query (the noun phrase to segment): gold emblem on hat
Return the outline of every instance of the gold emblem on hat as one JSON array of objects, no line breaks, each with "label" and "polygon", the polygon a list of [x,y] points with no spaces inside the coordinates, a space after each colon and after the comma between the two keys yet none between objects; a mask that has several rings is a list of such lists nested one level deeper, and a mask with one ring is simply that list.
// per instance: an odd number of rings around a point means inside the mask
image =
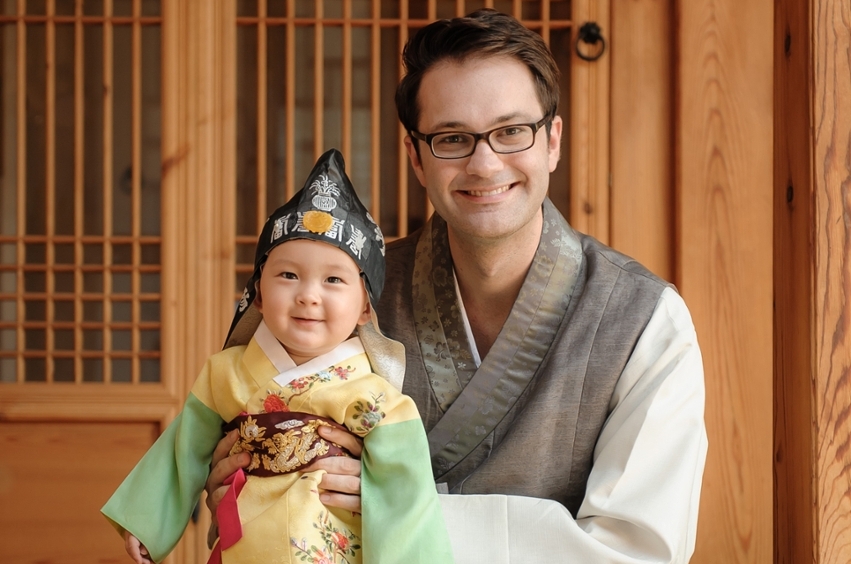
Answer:
[{"label": "gold emblem on hat", "polygon": [[303,225],[308,231],[319,234],[323,234],[329,231],[333,224],[333,216],[329,213],[318,211],[309,211],[304,214],[302,221]]}]

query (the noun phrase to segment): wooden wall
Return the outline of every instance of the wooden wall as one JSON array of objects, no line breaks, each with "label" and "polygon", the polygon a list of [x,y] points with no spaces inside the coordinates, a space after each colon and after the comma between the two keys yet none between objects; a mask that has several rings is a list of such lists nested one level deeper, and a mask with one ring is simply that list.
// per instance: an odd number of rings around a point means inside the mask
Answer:
[{"label": "wooden wall", "polygon": [[611,211],[611,245],[629,255],[640,259],[643,264],[660,277],[674,282],[674,244],[675,226],[673,204],[674,156],[673,133],[674,113],[673,66],[675,46],[672,41],[675,25],[674,0],[651,0],[625,1],[615,0],[612,9],[611,45],[612,54],[611,127],[610,145],[612,180]]},{"label": "wooden wall", "polygon": [[691,310],[704,356],[707,389],[706,416],[710,447],[704,481],[695,563],[771,562],[772,556],[772,316],[772,216],[773,62],[772,41],[773,4],[770,0],[738,1],[689,0],[678,3],[680,26],[678,31],[675,206],[678,230],[676,254],[677,282]]},{"label": "wooden wall", "polygon": [[[817,562],[851,562],[851,417],[851,267],[851,56],[851,4],[829,0],[812,0],[809,34],[801,38],[809,43],[811,51],[808,77],[796,77],[797,88],[808,82],[812,92],[810,104],[813,169],[811,188],[812,207],[809,230],[812,240],[808,264],[812,273],[813,287],[809,296],[811,326],[809,335],[811,362],[815,396],[811,409],[815,442],[813,452],[815,463],[813,482],[815,497],[813,523]],[[789,273],[805,266],[792,264]]]},{"label": "wooden wall", "polygon": [[772,287],[773,3],[769,0],[742,3],[737,0],[642,0],[613,2],[612,103],[612,245],[638,258],[659,274],[675,283],[691,309],[704,357],[707,391],[706,418],[709,443],[694,563],[763,563],[773,561],[772,423]]},{"label": "wooden wall", "polygon": [[851,5],[831,0],[691,0],[614,0],[612,8],[611,243],[675,282],[691,308],[705,360],[709,446],[694,563],[842,563],[851,561],[851,335],[851,126]]}]

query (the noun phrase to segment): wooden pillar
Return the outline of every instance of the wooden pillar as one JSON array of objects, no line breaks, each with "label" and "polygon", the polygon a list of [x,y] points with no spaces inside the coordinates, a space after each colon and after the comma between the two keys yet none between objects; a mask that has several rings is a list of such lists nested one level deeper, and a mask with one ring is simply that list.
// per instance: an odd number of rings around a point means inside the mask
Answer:
[{"label": "wooden pillar", "polygon": [[[208,356],[220,349],[234,309],[235,161],[235,123],[236,101],[235,62],[236,13],[234,0],[211,2],[204,0],[168,0],[163,3],[163,165],[162,178],[163,239],[176,242],[163,246],[163,368],[165,378],[177,382],[178,397],[184,398]],[[202,508],[197,525],[190,524],[187,533],[170,559],[175,562],[205,562],[207,557],[206,540],[209,512]]]},{"label": "wooden pillar", "polygon": [[828,0],[779,0],[776,5],[774,49],[775,53],[774,247],[775,337],[775,561],[781,564],[851,562],[851,465],[849,412],[851,405],[851,251],[851,67],[851,10],[847,3]]},{"label": "wooden pillar", "polygon": [[773,1],[769,0],[677,0],[677,56],[675,66],[676,101],[675,134],[675,210],[678,237],[674,253],[677,284],[692,313],[704,359],[707,396],[706,413],[709,449],[703,484],[696,551],[692,564],[770,563],[772,559],[772,306],[772,201],[773,77],[772,56]]}]

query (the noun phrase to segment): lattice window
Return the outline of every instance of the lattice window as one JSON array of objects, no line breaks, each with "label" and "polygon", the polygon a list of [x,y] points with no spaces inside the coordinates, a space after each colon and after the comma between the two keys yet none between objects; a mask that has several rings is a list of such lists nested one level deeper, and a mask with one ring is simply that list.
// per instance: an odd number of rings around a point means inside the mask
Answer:
[{"label": "lattice window", "polygon": [[0,60],[2,64],[2,93],[0,111],[0,382],[159,382],[160,332],[160,111],[161,21],[159,0],[29,0],[6,0],[0,4]]},{"label": "lattice window", "polygon": [[[422,225],[432,211],[423,190],[410,170],[402,141],[405,134],[398,121],[394,103],[395,89],[402,72],[399,53],[410,35],[434,19],[459,16],[487,6],[516,16],[525,26],[540,32],[552,49],[562,73],[561,115],[567,118],[571,52],[571,3],[567,1],[458,1],[300,0],[237,0],[237,8],[237,262],[235,289],[238,296],[253,266],[255,240],[268,214],[300,188],[317,157],[333,146],[343,152],[350,177],[363,200],[390,240],[407,234]],[[566,163],[555,172],[550,197],[567,213],[568,174]]]},{"label": "lattice window", "polygon": [[[159,0],[0,0],[0,305],[0,382],[160,382],[163,248],[176,243],[161,240],[161,149],[162,125],[162,9]],[[562,72],[561,115],[567,119],[570,106],[572,3],[566,0],[521,1],[235,0],[236,18],[237,127],[235,236],[235,299],[252,267],[255,239],[267,214],[296,191],[318,155],[331,146],[341,148],[356,187],[390,240],[420,227],[432,210],[409,167],[392,98],[402,70],[399,51],[412,32],[435,18],[459,16],[481,7],[492,7],[514,15],[549,42]],[[549,195],[566,214],[568,208],[570,135],[564,133],[562,162],[554,174]],[[192,100],[178,100],[181,111],[195,107]],[[182,185],[181,189],[204,193],[205,186]],[[204,56],[200,53],[179,53],[186,58]]]}]

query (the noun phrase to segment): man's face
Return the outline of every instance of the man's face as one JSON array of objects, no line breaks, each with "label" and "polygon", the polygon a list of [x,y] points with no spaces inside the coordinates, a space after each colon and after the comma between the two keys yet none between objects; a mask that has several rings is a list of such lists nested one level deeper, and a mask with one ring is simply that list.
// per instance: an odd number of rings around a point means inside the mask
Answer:
[{"label": "man's face", "polygon": [[298,365],[330,351],[348,338],[356,326],[367,322],[371,318],[367,294],[356,263],[345,252],[326,243],[302,239],[281,243],[270,251],[261,275],[256,305],[269,329]]},{"label": "man's face", "polygon": [[[528,150],[511,154],[496,154],[485,141],[478,141],[474,154],[468,157],[448,160],[435,158],[426,143],[406,137],[405,144],[414,170],[439,215],[444,218],[456,236],[479,240],[500,240],[529,228],[539,229],[540,210],[548,188],[549,175],[556,167],[559,157],[562,122],[559,116],[553,120],[549,141],[544,126],[537,132],[534,145]],[[544,114],[536,94],[533,76],[526,66],[512,57],[498,56],[486,58],[473,58],[460,63],[447,61],[439,63],[423,76],[418,96],[420,111],[418,130],[424,134],[446,131],[484,132],[502,126],[538,122]],[[413,144],[419,142],[419,157]]]}]

